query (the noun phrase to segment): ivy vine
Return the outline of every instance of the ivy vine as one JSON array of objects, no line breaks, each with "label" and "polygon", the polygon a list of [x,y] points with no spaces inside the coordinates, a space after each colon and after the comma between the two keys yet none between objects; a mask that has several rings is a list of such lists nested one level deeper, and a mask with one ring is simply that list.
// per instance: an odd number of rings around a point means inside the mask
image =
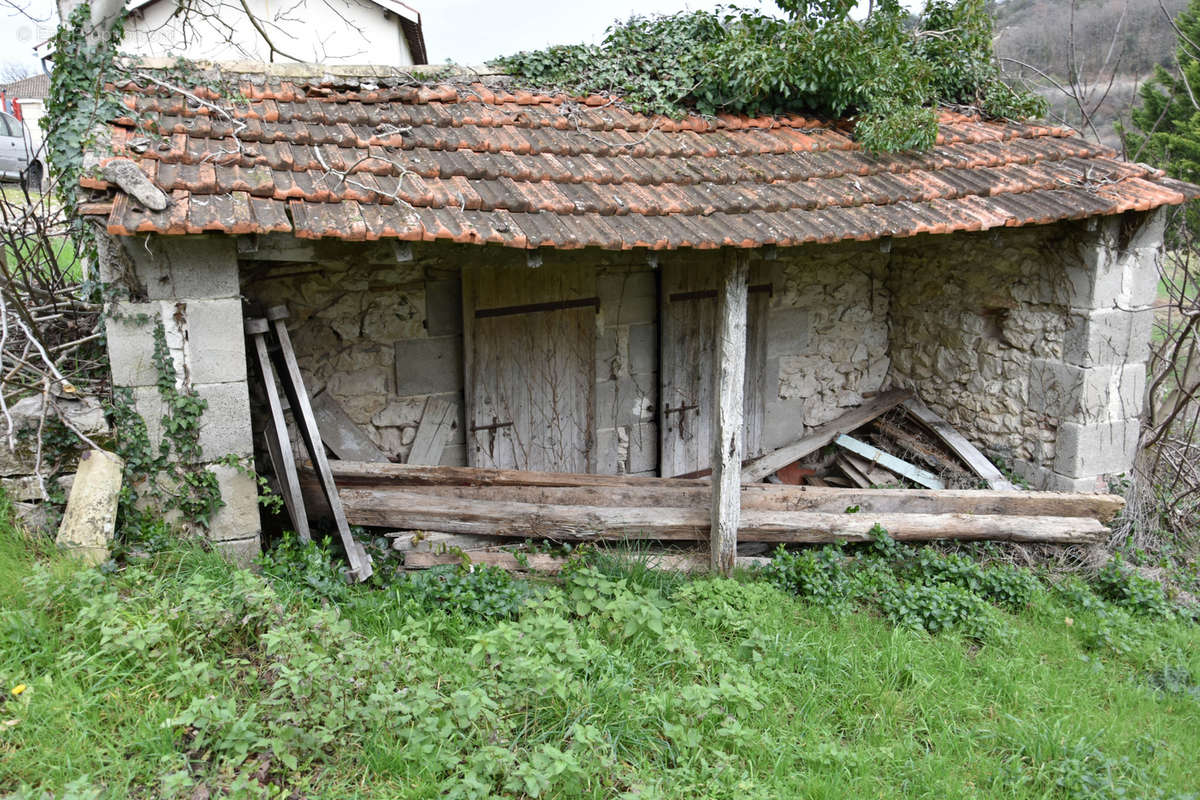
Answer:
[{"label": "ivy vine", "polygon": [[871,13],[861,21],[849,17],[855,0],[775,0],[784,18],[735,7],[654,17],[636,17],[610,28],[602,44],[557,46],[500,58],[495,64],[524,82],[577,94],[606,91],[617,95],[634,110],[677,117],[692,110],[709,115],[724,112],[754,115],[806,112],[854,119],[856,139],[868,150],[928,149],[935,141],[937,104],[968,105],[992,117],[1025,118],[1045,113],[1044,100],[1004,85],[992,48],[992,22],[983,0],[928,0],[921,15],[912,20],[897,0],[877,0]]}]

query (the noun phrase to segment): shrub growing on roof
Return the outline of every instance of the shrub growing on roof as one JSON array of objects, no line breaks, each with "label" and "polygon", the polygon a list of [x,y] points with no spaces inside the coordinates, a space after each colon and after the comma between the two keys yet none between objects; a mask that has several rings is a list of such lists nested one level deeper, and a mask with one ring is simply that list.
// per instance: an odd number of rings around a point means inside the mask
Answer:
[{"label": "shrub growing on roof", "polygon": [[602,45],[571,45],[524,52],[498,59],[497,64],[521,79],[575,93],[612,91],[637,111],[678,116],[684,112],[766,114],[805,111],[854,118],[858,140],[870,150],[927,149],[933,145],[937,132],[934,106],[940,103],[971,104],[988,115],[1022,118],[1041,114],[1045,104],[1038,98],[1009,89],[1000,79],[992,47],[992,25],[982,0],[929,0],[915,27],[897,0],[881,0],[863,21],[850,19],[853,0],[776,0],[785,18],[729,7],[718,12],[696,11],[656,17],[636,17],[610,28]]}]

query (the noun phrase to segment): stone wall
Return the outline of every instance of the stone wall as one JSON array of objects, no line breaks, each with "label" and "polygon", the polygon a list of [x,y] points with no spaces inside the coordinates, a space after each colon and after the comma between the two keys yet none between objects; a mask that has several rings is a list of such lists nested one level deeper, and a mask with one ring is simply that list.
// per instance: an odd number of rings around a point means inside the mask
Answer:
[{"label": "stone wall", "polygon": [[[1153,218],[1130,216],[1059,225],[877,242],[765,249],[751,255],[752,282],[769,284],[762,449],[780,447],[887,387],[908,386],[985,451],[1003,459],[1040,488],[1095,489],[1097,476],[1127,470],[1137,437],[1154,280],[1152,263],[1162,225]],[[461,268],[466,265],[526,265],[523,251],[442,244],[300,242],[283,237],[262,237],[241,253],[242,294],[259,309],[284,302],[291,308],[294,343],[311,392],[328,391],[386,455],[403,461],[429,398],[447,398],[458,404],[459,418],[441,463],[466,464],[463,424]],[[595,268],[599,308],[596,317],[596,470],[605,473],[654,474],[657,468],[659,265],[675,261],[689,269],[716,270],[720,254],[710,252],[662,253],[549,250],[541,254],[539,270],[583,262]]]},{"label": "stone wall", "polygon": [[913,239],[894,244],[887,286],[892,296],[890,383],[915,388],[929,405],[983,449],[1005,461],[1038,488],[1095,491],[1099,477],[1128,470],[1136,448],[1157,274],[1153,262],[1161,236],[1161,223],[1137,214],[1057,225]]},{"label": "stone wall", "polygon": [[136,411],[145,420],[152,447],[162,441],[165,410],[157,385],[159,375],[153,361],[155,325],[162,324],[179,385],[189,384],[207,404],[199,428],[200,462],[215,475],[225,505],[212,518],[207,535],[231,558],[247,564],[259,551],[260,523],[256,480],[253,471],[215,462],[229,455],[244,458],[253,456],[238,267],[234,240],[225,236],[177,238],[157,237],[124,240],[126,258],[106,262],[114,274],[101,275],[106,282],[124,284],[133,300],[110,304],[106,332],[114,386],[131,388]]}]

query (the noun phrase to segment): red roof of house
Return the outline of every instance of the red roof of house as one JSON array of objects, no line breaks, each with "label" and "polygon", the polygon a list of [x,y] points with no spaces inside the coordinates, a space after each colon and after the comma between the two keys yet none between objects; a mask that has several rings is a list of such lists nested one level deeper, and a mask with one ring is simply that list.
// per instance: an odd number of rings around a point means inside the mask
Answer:
[{"label": "red roof of house", "polygon": [[631,113],[606,97],[573,98],[491,88],[482,82],[425,86],[394,70],[391,77],[288,77],[236,74],[238,99],[231,104],[207,89],[192,89],[194,99],[148,82],[119,87],[129,114],[112,123],[112,156],[132,158],[173,200],[166,212],[150,213],[100,180],[85,179],[84,186],[98,192],[84,212],[107,215],[107,230],[115,235],[290,232],[302,238],[438,240],[519,247],[698,248],[791,245],[1040,224],[1177,204],[1200,195],[1200,189],[1145,165],[1122,162],[1113,152],[1055,126],[982,121],[942,111],[936,147],[927,152],[868,153],[853,141],[848,124],[807,117],[689,116],[679,120]]}]

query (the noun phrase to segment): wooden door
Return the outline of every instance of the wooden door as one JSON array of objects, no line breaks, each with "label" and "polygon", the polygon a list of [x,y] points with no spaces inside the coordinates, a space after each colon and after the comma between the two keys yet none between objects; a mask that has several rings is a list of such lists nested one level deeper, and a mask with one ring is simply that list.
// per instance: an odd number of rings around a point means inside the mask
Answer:
[{"label": "wooden door", "polygon": [[[663,477],[685,476],[711,467],[711,428],[715,407],[715,361],[717,326],[716,276],[713,272],[677,264],[663,265],[660,300],[662,325],[660,372],[661,393],[659,419],[661,464],[660,473]],[[760,454],[765,401],[766,321],[770,295],[770,284],[755,282],[753,273],[748,297],[747,346],[744,391],[744,458]]]},{"label": "wooden door", "polygon": [[463,271],[465,390],[468,464],[479,467],[588,473],[593,468],[594,387],[597,301],[593,269],[578,267],[509,268],[475,267]]}]

